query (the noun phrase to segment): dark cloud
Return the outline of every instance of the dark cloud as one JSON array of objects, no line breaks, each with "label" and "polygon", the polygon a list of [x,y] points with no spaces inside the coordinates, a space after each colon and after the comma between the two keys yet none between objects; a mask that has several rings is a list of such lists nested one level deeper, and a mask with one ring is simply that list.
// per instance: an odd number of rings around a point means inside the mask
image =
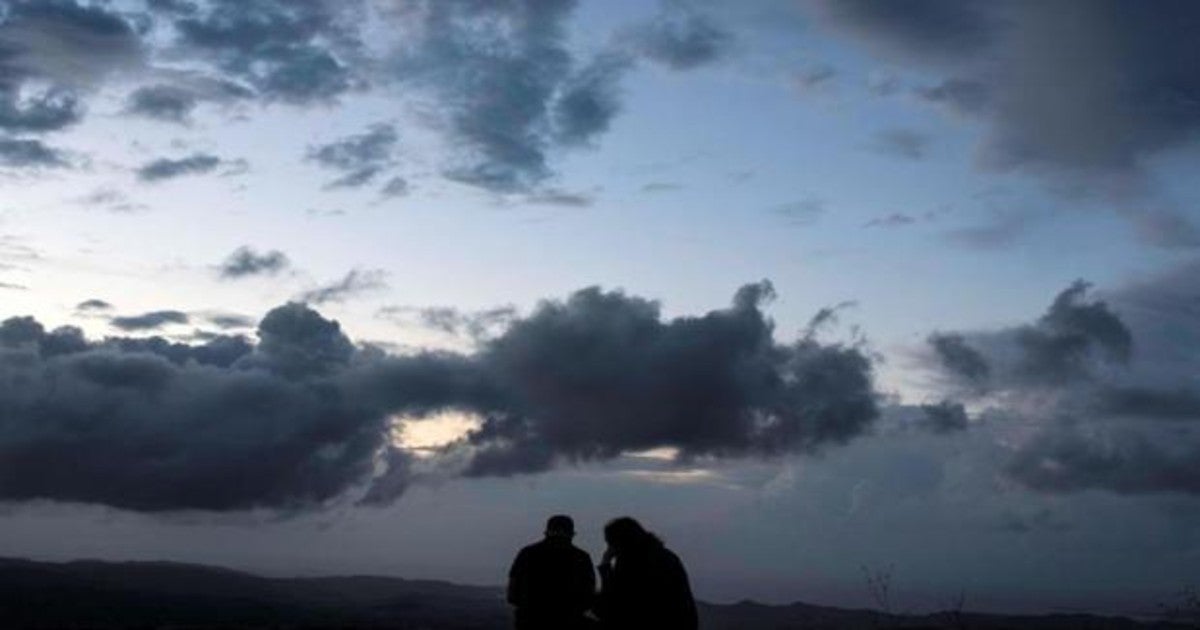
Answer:
[{"label": "dark cloud", "polygon": [[[989,129],[980,151],[981,165],[998,169],[1023,168],[1045,175],[1098,177],[1140,175],[1146,159],[1165,150],[1193,143],[1200,127],[1200,68],[1188,60],[1200,56],[1200,42],[1194,31],[1200,7],[1184,0],[1153,3],[1125,0],[999,3],[982,1],[926,0],[901,5],[867,0],[831,1],[821,3],[822,12],[833,24],[861,38],[891,62],[906,58],[920,73],[940,75],[942,81],[918,94],[984,120]],[[1062,24],[1076,25],[1064,32]]]},{"label": "dark cloud", "polygon": [[383,270],[369,270],[353,269],[338,281],[303,292],[295,299],[299,302],[309,303],[317,305],[335,302],[340,302],[363,293],[379,290],[387,287],[386,274]]},{"label": "dark cloud", "polygon": [[113,317],[110,321],[111,325],[123,331],[132,331],[151,330],[174,324],[187,324],[190,320],[189,315],[181,311],[169,310],[159,310],[132,316],[123,316]]},{"label": "dark cloud", "polygon": [[[140,37],[128,20],[109,6],[77,3],[73,0],[9,0],[0,7],[0,129],[13,133],[42,133],[60,130],[81,121],[85,111],[82,95],[97,86],[113,71],[134,69],[143,63],[143,51]],[[38,160],[16,159],[21,162],[61,166],[62,160],[51,159],[44,152]],[[33,142],[8,139],[4,142]],[[17,150],[10,147],[9,156]]]},{"label": "dark cloud", "polygon": [[198,73],[197,72],[173,72],[167,81],[139,87],[127,96],[125,111],[130,114],[170,123],[185,124],[189,123],[195,110],[203,103],[229,103],[250,98],[254,95],[250,89],[235,82]]},{"label": "dark cloud", "polygon": [[355,25],[361,21],[362,3],[354,0],[267,0],[251,3],[234,0],[210,0],[198,4],[160,3],[156,8],[171,21],[179,42],[185,48],[212,61],[228,76],[247,83],[263,99],[301,104],[329,101],[364,84],[362,77],[356,75],[355,62],[362,52]]},{"label": "dark cloud", "polygon": [[620,79],[631,65],[626,58],[615,55],[602,55],[595,59],[573,76],[569,77],[560,88],[560,94],[554,105],[552,114],[556,129],[555,136],[557,141],[566,146],[587,145],[595,138],[607,131],[620,109],[618,89]]},{"label": "dark cloud", "polygon": [[143,61],[144,50],[140,37],[133,24],[121,14],[102,4],[84,4],[71,0],[9,0],[4,7],[5,11],[0,21],[0,47],[5,51],[0,66],[0,73],[9,80],[19,81],[34,80],[52,83],[54,90],[69,90],[58,95],[65,100],[50,106],[64,117],[75,108],[69,91],[81,87],[90,87],[115,70],[137,68]]},{"label": "dark cloud", "polygon": [[1031,369],[1035,375],[1058,378],[1070,376],[1081,372],[1086,355],[1095,352],[1110,360],[1128,364],[1131,358],[1133,342],[1130,330],[1103,300],[1087,301],[1086,295],[1091,285],[1082,281],[1077,281],[1056,297],[1050,308],[1035,325],[1017,330],[1016,340],[1026,353],[1025,367]]},{"label": "dark cloud", "polygon": [[654,19],[629,31],[627,37],[639,55],[649,60],[663,65],[674,70],[688,70],[718,61],[729,53],[733,39],[731,33],[721,27],[709,16],[681,3],[664,3],[662,10]]},{"label": "dark cloud", "polygon": [[980,384],[986,381],[991,371],[987,361],[979,351],[969,346],[962,335],[954,334],[934,334],[929,337],[928,341],[942,367],[955,376],[976,384]]},{"label": "dark cloud", "polygon": [[28,290],[28,286],[13,283],[5,282],[0,282],[0,288],[8,290],[12,290],[23,291]]},{"label": "dark cloud", "polygon": [[[85,342],[76,330],[28,331],[17,341],[9,335],[14,319],[0,326],[2,350],[0,393],[8,418],[0,434],[0,462],[13,473],[0,481],[0,496],[7,500],[47,499],[96,503],[140,511],[249,509],[255,507],[296,508],[320,503],[371,477],[375,455],[383,448],[386,417],[335,394],[342,390],[335,380],[286,369],[313,359],[297,346],[309,343],[314,349],[346,342],[335,324],[303,330],[286,317],[266,317],[259,336],[272,341],[255,347],[237,338],[221,338],[200,346],[173,345],[160,339]],[[333,362],[347,357],[340,355],[324,357]],[[67,469],[54,462],[72,462]]]},{"label": "dark cloud", "polygon": [[67,157],[61,150],[49,146],[38,140],[28,139],[0,138],[0,166],[15,168],[55,168],[64,167],[69,164]]},{"label": "dark cloud", "polygon": [[1010,458],[1003,471],[1013,480],[1038,491],[1060,493],[1095,489],[1124,494],[1169,493],[1198,494],[1195,463],[1200,455],[1200,392],[1194,386],[1200,336],[1196,263],[1110,292],[1105,300],[1091,298],[1087,283],[1076,282],[1058,295],[1045,313],[1033,323],[1002,330],[933,337],[935,363],[959,380],[968,380],[973,387],[953,389],[953,393],[985,409],[1000,422],[1018,422],[1026,426],[1011,444]]},{"label": "dark cloud", "polygon": [[1046,492],[1059,493],[1098,489],[1124,494],[1139,494],[1173,492],[1200,495],[1200,450],[1194,442],[1173,445],[1151,441],[1139,433],[1123,432],[1089,435],[1069,430],[1056,430],[1044,433],[1024,445],[1007,465],[1006,473],[1031,488]]},{"label": "dark cloud", "polygon": [[359,188],[368,184],[374,181],[381,171],[379,167],[371,166],[366,167],[350,172],[343,176],[329,182],[323,187],[326,190],[332,190],[350,188]]},{"label": "dark cloud", "polygon": [[82,312],[108,311],[114,308],[112,304],[103,300],[97,299],[88,299],[76,305],[75,310]]},{"label": "dark cloud", "polygon": [[950,0],[916,0],[903,6],[871,0],[830,1],[821,3],[820,8],[839,25],[849,28],[886,48],[916,55],[937,58],[978,54],[988,49],[997,35],[996,30],[1001,26],[988,10],[987,3],[975,0],[962,1]]},{"label": "dark cloud", "polygon": [[250,329],[256,325],[256,321],[254,318],[242,315],[223,313],[205,315],[206,321],[220,329],[225,330]]},{"label": "dark cloud", "polygon": [[222,160],[216,156],[208,154],[197,153],[180,159],[161,158],[147,163],[137,169],[137,175],[140,180],[146,182],[158,182],[183,176],[205,174],[214,171],[222,164]]},{"label": "dark cloud", "polygon": [[300,303],[290,303],[285,306],[274,309],[265,316],[259,327],[259,347],[263,352],[261,362],[287,375],[300,376],[327,375],[350,360],[355,352],[355,347],[345,335],[341,334],[339,325],[333,321],[325,319],[315,311]]},{"label": "dark cloud", "polygon": [[877,416],[869,359],[855,347],[820,344],[810,338],[784,346],[773,341],[773,327],[759,308],[772,295],[769,283],[743,286],[730,308],[702,316],[663,321],[656,303],[594,288],[577,292],[564,302],[547,302],[484,347],[479,360],[500,376],[515,405],[509,414],[493,415],[460,446],[474,452],[468,474],[506,474],[545,469],[553,460],[607,459],[621,453],[660,447],[679,448],[682,456],[772,454],[809,451],[848,440],[864,431]]},{"label": "dark cloud", "polygon": [[139,88],[129,95],[126,109],[129,113],[167,122],[182,123],[187,122],[198,103],[197,97],[190,91],[170,85],[153,85]]},{"label": "dark cloud", "polygon": [[961,403],[957,403],[950,401],[942,401],[935,404],[927,404],[920,407],[924,415],[921,424],[934,433],[951,433],[968,429],[969,419],[964,407]]},{"label": "dark cloud", "polygon": [[5,411],[0,444],[0,498],[11,501],[48,500],[94,503],[147,512],[182,510],[303,509],[348,499],[379,505],[393,500],[419,475],[409,452],[391,440],[400,422],[418,422],[427,414],[448,409],[477,414],[487,420],[461,441],[433,454],[433,464],[466,475],[532,473],[560,462],[612,458],[624,452],[656,447],[678,447],[684,456],[741,456],[809,452],[846,441],[866,431],[877,415],[869,358],[855,346],[821,345],[810,338],[779,344],[760,307],[771,291],[765,283],[741,288],[731,307],[700,316],[663,320],[656,303],[592,287],[561,301],[548,301],[469,355],[427,352],[396,356],[353,344],[337,324],[298,302],[275,308],[260,321],[256,345],[241,337],[217,336],[202,344],[173,343],[159,337],[88,340],[75,327],[47,331],[33,318],[12,318],[0,324],[0,405]]},{"label": "dark cloud", "polygon": [[346,137],[325,145],[310,147],[306,159],[326,168],[342,172],[343,176],[328,184],[326,188],[357,188],[372,182],[384,169],[392,164],[394,150],[399,138],[393,125],[380,123],[370,126],[366,132]]},{"label": "dark cloud", "polygon": [[567,20],[577,4],[571,0],[515,0],[491,3],[469,2],[454,3],[417,0],[398,4],[398,22],[407,25],[409,44],[392,65],[400,83],[425,88],[438,98],[432,113],[442,119],[459,156],[444,174],[451,179],[498,192],[526,191],[551,176],[550,154],[558,149],[585,144],[606,129],[618,109],[614,86],[625,64],[604,55],[580,67],[566,40]]},{"label": "dark cloud", "polygon": [[856,307],[857,303],[853,301],[844,301],[833,306],[820,308],[809,321],[803,330],[804,338],[808,339],[812,339],[822,332],[838,323],[842,312],[848,309]]},{"label": "dark cloud", "polygon": [[410,184],[404,177],[398,176],[393,177],[384,184],[380,191],[381,197],[390,198],[406,196],[410,190]]},{"label": "dark cloud", "polygon": [[936,334],[929,337],[929,343],[940,366],[950,374],[976,386],[1051,388],[1089,378],[1111,365],[1128,365],[1133,353],[1133,334],[1105,301],[1088,299],[1088,283],[1078,281],[1059,294],[1045,313],[1034,323],[984,335]]},{"label": "dark cloud", "polygon": [[1106,415],[1125,416],[1139,418],[1190,420],[1200,419],[1200,392],[1183,388],[1167,389],[1139,386],[1115,386],[1102,392],[1097,405],[1099,411]]},{"label": "dark cloud", "polygon": [[0,82],[0,129],[16,133],[38,133],[58,130],[78,122],[83,117],[83,107],[78,98],[73,92],[59,88],[51,89],[30,97],[21,97],[21,84],[15,82],[9,83]]},{"label": "dark cloud", "polygon": [[919,160],[925,157],[930,140],[928,136],[914,130],[902,128],[895,128],[882,131],[876,134],[870,147],[877,152],[886,155],[913,160]]},{"label": "dark cloud", "polygon": [[238,279],[261,275],[275,275],[290,267],[290,260],[282,251],[272,250],[260,253],[249,247],[243,246],[234,251],[221,264],[218,269],[219,276],[224,279]]}]

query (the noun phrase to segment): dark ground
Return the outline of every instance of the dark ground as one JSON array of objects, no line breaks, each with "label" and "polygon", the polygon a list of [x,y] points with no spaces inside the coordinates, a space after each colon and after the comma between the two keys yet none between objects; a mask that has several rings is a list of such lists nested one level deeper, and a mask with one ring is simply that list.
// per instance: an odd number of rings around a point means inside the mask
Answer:
[{"label": "dark ground", "polygon": [[[477,630],[510,628],[509,613],[500,588],[464,586],[444,582],[365,577],[271,579],[225,569],[170,563],[111,563],[83,561],[60,564],[0,559],[0,628],[385,628],[420,630]],[[705,630],[875,630],[886,628],[964,630],[1178,630],[1198,627],[1190,624],[1140,623],[1128,619],[1073,615],[1018,617],[947,612],[925,616],[888,616],[873,612],[797,604],[774,606],[746,602],[730,605],[701,604],[701,628]]]}]

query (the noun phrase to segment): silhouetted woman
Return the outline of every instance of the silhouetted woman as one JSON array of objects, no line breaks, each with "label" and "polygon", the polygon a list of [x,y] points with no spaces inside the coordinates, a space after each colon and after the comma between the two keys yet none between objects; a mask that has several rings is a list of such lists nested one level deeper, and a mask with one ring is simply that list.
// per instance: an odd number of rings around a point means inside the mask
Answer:
[{"label": "silhouetted woman", "polygon": [[658,537],[647,531],[634,518],[622,517],[609,522],[603,530],[608,547],[599,566],[601,589],[595,611],[605,630],[697,630],[696,608],[684,567],[678,556],[666,548]]}]

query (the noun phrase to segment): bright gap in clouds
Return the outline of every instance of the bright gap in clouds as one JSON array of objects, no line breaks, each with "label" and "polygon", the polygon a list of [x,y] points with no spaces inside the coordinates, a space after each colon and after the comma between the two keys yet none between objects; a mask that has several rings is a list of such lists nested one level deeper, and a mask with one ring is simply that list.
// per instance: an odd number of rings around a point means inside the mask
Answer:
[{"label": "bright gap in clouds", "polygon": [[396,445],[412,452],[419,457],[427,457],[433,455],[436,450],[463,438],[471,431],[479,428],[483,420],[479,415],[454,410],[435,413],[424,417],[399,416],[395,420],[398,430],[394,438]]},{"label": "bright gap in clouds", "polygon": [[677,459],[679,453],[679,449],[672,447],[661,447],[638,452],[630,453],[630,457],[671,461]]}]

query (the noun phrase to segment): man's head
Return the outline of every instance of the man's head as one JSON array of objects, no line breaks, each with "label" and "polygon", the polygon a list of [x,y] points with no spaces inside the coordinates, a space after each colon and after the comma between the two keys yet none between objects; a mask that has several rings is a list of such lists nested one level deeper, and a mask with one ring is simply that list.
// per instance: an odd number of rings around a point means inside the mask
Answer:
[{"label": "man's head", "polygon": [[554,515],[549,518],[546,524],[545,535],[548,537],[553,537],[569,539],[573,538],[575,533],[573,519],[566,515]]}]

